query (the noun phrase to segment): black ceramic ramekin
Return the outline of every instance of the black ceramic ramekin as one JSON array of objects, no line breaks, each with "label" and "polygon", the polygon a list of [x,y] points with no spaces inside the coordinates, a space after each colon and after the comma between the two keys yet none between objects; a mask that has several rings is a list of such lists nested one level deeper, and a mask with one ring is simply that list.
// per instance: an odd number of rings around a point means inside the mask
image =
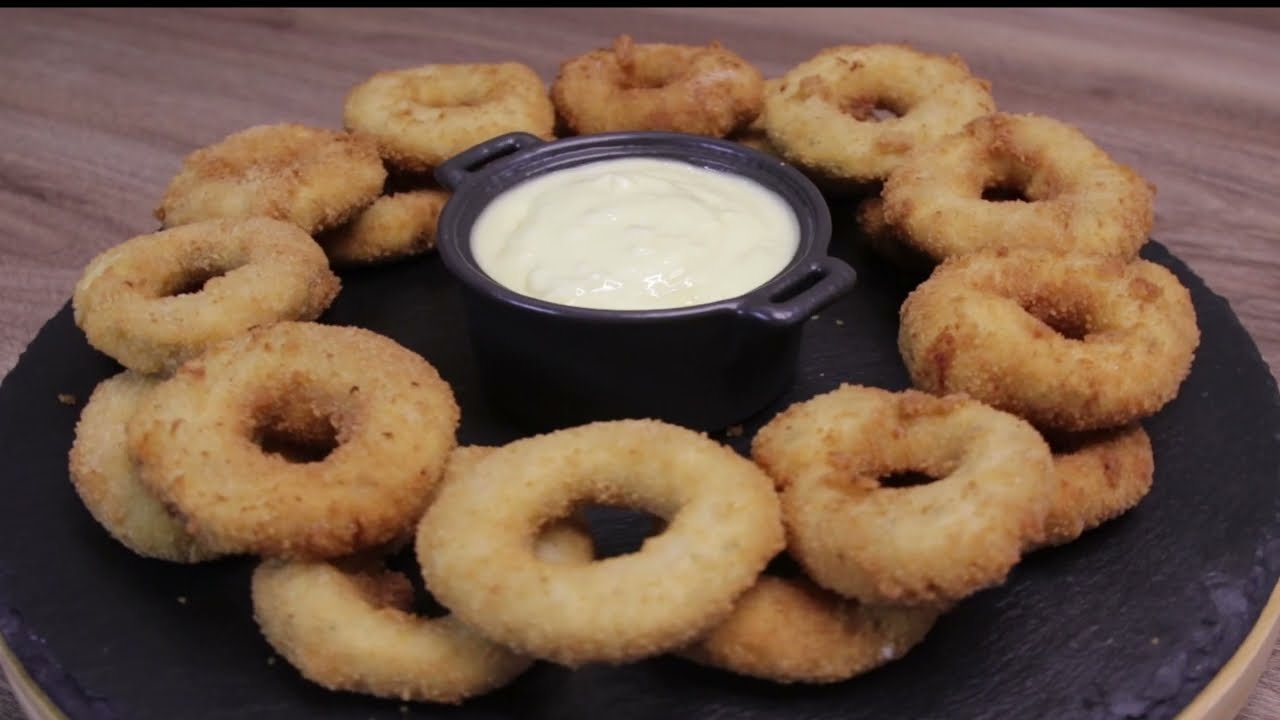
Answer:
[{"label": "black ceramic ramekin", "polygon": [[[527,430],[542,431],[598,420],[626,418],[657,418],[700,430],[715,431],[744,420],[779,396],[794,379],[803,325],[810,316],[851,289],[856,277],[851,267],[827,254],[831,231],[829,211],[818,189],[798,171],[774,158],[731,142],[675,133],[629,132],[582,136],[549,142],[521,132],[500,136],[461,153],[436,169],[435,178],[453,193],[438,222],[437,245],[446,267],[461,282],[466,318],[474,354],[489,399],[504,415]],[[528,179],[566,168],[620,157],[650,157],[677,160],[746,177],[777,193],[795,210],[801,232],[797,254],[778,275],[745,295],[702,305],[660,310],[605,310],[560,305],[519,294],[493,281],[478,265],[471,252],[471,229],[484,207],[502,193]]]}]

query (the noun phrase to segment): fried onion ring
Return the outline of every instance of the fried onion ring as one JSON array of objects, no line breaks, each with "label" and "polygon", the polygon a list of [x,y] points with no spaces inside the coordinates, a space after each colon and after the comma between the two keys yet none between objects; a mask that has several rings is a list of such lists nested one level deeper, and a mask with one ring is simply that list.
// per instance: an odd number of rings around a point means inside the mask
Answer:
[{"label": "fried onion ring", "polygon": [[1074,431],[1118,427],[1151,415],[1175,397],[1190,368],[1200,335],[1189,293],[1170,271],[1152,262],[1022,249],[979,253],[950,258],[908,296],[900,311],[899,349],[915,386],[935,394],[961,392],[1027,419],[1040,428]]},{"label": "fried onion ring", "polygon": [[412,532],[456,442],[459,410],[450,387],[424,358],[385,337],[360,328],[286,322],[256,329],[217,346],[183,366],[147,398],[129,425],[129,444],[144,483],[183,518],[194,536],[216,550],[274,556],[317,558],[341,556],[390,542]]},{"label": "fried onion ring", "polygon": [[409,172],[429,171],[453,156],[481,142],[506,133],[523,131],[548,139],[554,138],[555,112],[542,79],[529,66],[513,62],[476,64],[434,64],[399,70],[379,72],[353,88],[345,99],[344,124],[348,130],[374,138],[384,160],[398,170]]},{"label": "fried onion ring", "polygon": [[764,77],[751,63],[715,42],[702,46],[634,42],[624,34],[616,39],[611,48],[597,49],[563,62],[550,92],[559,115],[573,131],[582,134],[621,131],[671,131],[723,138],[746,126],[759,115],[763,105]]},{"label": "fried onion ring", "polygon": [[372,142],[346,133],[291,123],[256,126],[238,132],[187,156],[179,173],[171,181],[154,216],[167,228],[213,218],[266,217],[292,222],[311,234],[339,225],[370,204],[380,193],[387,174]]},{"label": "fried onion ring", "polygon": [[435,247],[436,226],[441,212],[450,195],[446,190],[422,189],[383,195],[348,223],[321,236],[317,240],[333,264],[342,266],[372,264],[392,261],[427,253]]},{"label": "fried onion ring", "polygon": [[[571,666],[592,662],[623,662],[683,647],[730,613],[734,599],[752,585],[770,558],[783,548],[777,497],[767,476],[756,466],[727,447],[693,431],[653,420],[624,420],[589,424],[515,441],[494,451],[462,476],[444,486],[420,524],[416,549],[426,582],[443,605],[488,636],[523,653]],[[541,527],[570,513],[577,504],[589,502],[643,508],[668,521],[665,531],[646,540],[640,551],[578,566],[552,566],[533,557],[530,543]]]},{"label": "fried onion ring", "polygon": [[[768,422],[753,439],[752,456],[781,486],[783,514],[788,533],[788,551],[815,582],[844,596],[877,605],[920,605],[952,602],[1002,582],[1030,542],[1041,535],[1054,490],[1050,450],[1038,432],[1027,422],[962,396],[937,397],[910,390],[899,392],[844,384],[835,390],[792,406]],[[905,472],[920,472],[935,481],[907,487],[885,486],[883,479]]]},{"label": "fried onion ring", "polygon": [[[257,567],[252,578],[253,613],[265,640],[306,678],[330,690],[343,690],[400,700],[457,703],[506,684],[529,668],[533,661],[489,640],[451,615],[429,618],[413,613],[413,588],[405,575],[377,567],[346,567],[334,562],[266,560]],[[590,537],[573,525],[556,523],[538,536],[534,550],[541,560],[551,563],[582,564],[593,559]]]},{"label": "fried onion ring", "polygon": [[282,320],[314,320],[331,304],[341,285],[324,254],[309,235],[290,223],[263,218],[207,220],[132,238],[100,254],[88,264],[74,290],[72,300],[75,321],[93,346],[129,368],[144,373],[167,373],[215,343],[237,335],[254,326]]},{"label": "fried onion ring", "polygon": [[[790,161],[808,171],[836,180],[871,182],[883,180],[915,149],[959,129],[970,120],[996,110],[988,81],[973,76],[961,58],[923,53],[902,45],[875,44],[862,46],[846,45],[828,48],[783,74],[779,92],[765,95],[764,124],[771,142]],[[875,110],[886,110],[897,116],[877,119]]]},{"label": "fried onion ring", "polygon": [[932,259],[908,245],[900,232],[886,221],[884,214],[882,197],[876,195],[864,199],[856,205],[855,215],[861,238],[870,250],[902,271],[915,275],[926,275],[935,265]]},{"label": "fried onion ring", "polygon": [[[764,124],[764,117],[762,112],[750,123],[730,135],[729,139],[766,154],[777,157],[781,157],[780,153],[768,138],[767,131]],[[771,93],[776,93],[781,84],[781,80],[777,78],[764,80],[761,108],[763,108],[763,97]]]},{"label": "fried onion ring", "polygon": [[[1132,169],[1113,160],[1078,129],[1047,116],[998,113],[975,119],[963,128],[915,154],[892,173],[884,186],[885,216],[915,248],[938,261],[954,255],[999,247],[1036,247],[1050,250],[1087,252],[1132,259],[1146,241],[1154,220],[1154,188]],[[1016,195],[1011,201],[987,200],[984,193],[992,190]]]},{"label": "fried onion ring", "polygon": [[783,683],[835,683],[857,676],[899,658],[924,639],[942,610],[936,606],[913,607],[869,606],[830,593],[804,578],[786,579],[765,575],[736,601],[733,613],[703,638],[679,654],[696,662],[736,673]]},{"label": "fried onion ring", "polygon": [[215,558],[219,553],[203,545],[184,529],[182,525],[142,483],[127,450],[125,428],[141,401],[160,380],[154,377],[126,371],[100,382],[95,388],[76,423],[74,440],[69,455],[69,472],[75,490],[95,520],[116,540],[139,555],[182,563],[196,563]]},{"label": "fried onion ring", "polygon": [[1140,425],[1134,424],[1124,428],[1063,436],[1051,434],[1048,438],[1054,453],[1054,472],[1057,477],[1058,490],[1045,523],[1045,532],[1037,546],[1054,546],[1074,541],[1085,532],[1121,515],[1137,505],[1151,489],[1154,475],[1154,461],[1150,438]]}]

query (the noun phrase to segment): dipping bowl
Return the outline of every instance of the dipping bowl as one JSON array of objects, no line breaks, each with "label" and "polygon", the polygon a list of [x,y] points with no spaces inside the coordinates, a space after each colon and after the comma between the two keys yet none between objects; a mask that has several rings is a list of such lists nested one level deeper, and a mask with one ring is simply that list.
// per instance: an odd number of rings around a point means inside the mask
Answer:
[{"label": "dipping bowl", "polygon": [[[539,432],[600,420],[650,417],[704,431],[720,430],[747,419],[782,394],[793,381],[805,321],[854,287],[855,273],[849,265],[827,254],[832,225],[825,199],[809,179],[782,161],[733,142],[675,133],[626,132],[581,136],[548,142],[524,132],[499,136],[462,152],[436,169],[435,177],[452,194],[439,219],[436,242],[444,264],[460,283],[466,323],[485,394],[498,411],[525,430]],[[533,177],[580,165],[627,156],[675,160],[748,178],[781,196],[795,213],[800,230],[797,253],[777,275],[743,295],[700,305],[654,310],[608,310],[562,305],[526,296],[497,283],[479,267],[471,251],[471,229],[486,206],[505,191]]]}]

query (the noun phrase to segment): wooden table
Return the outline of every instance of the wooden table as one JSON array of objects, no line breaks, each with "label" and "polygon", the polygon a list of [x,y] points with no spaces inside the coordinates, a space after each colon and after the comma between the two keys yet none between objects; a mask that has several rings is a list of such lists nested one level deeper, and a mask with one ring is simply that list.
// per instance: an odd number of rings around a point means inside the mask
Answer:
[{"label": "wooden table", "polygon": [[[930,51],[959,53],[978,74],[991,80],[1001,109],[1044,113],[1077,125],[1118,159],[1136,168],[1159,187],[1155,234],[1232,304],[1275,374],[1280,368],[1280,17],[1280,10],[848,10],[751,9],[721,10],[223,10],[0,10],[0,309],[0,374],[8,371],[39,328],[65,302],[86,261],[106,247],[156,227],[151,211],[185,153],[250,125],[288,120],[337,127],[345,91],[377,70],[435,62],[523,60],[550,80],[561,58],[602,45],[622,31],[644,41],[703,43],[715,37],[775,76],[826,45],[900,40]],[[1280,656],[1275,654],[1240,717],[1258,720],[1280,717]],[[17,711],[0,683],[0,720],[17,718]]]}]

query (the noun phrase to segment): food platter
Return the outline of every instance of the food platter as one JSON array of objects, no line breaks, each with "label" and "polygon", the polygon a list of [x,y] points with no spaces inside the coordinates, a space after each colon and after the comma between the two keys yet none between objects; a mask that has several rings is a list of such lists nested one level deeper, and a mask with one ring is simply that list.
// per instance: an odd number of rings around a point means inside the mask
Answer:
[{"label": "food platter", "polygon": [[[119,370],[114,362],[90,348],[64,308],[41,331],[0,388],[0,446],[4,504],[0,506],[0,633],[33,684],[68,717],[173,718],[431,717],[460,718],[684,718],[1075,718],[1172,717],[1188,706],[1232,657],[1257,621],[1280,575],[1280,396],[1265,363],[1227,304],[1159,243],[1151,242],[1142,255],[1171,269],[1191,291],[1203,337],[1191,374],[1174,402],[1144,423],[1155,445],[1155,488],[1137,509],[1066,546],[1034,553],[1017,566],[1006,584],[963,601],[905,658],[851,681],[829,686],[782,686],[733,676],[670,656],[619,667],[591,666],[572,671],[543,663],[502,690],[455,707],[402,703],[322,690],[304,680],[265,643],[253,622],[248,587],[252,561],[243,558],[187,567],[144,559],[111,540],[91,518],[67,481],[66,457],[77,417],[95,383]],[[342,292],[321,321],[380,331],[428,358],[452,385],[463,410],[461,442],[499,444],[523,433],[487,408],[468,346],[457,287],[435,255],[344,273]],[[916,280],[862,250],[847,208],[832,205],[837,224],[832,250],[855,266],[860,280],[853,293],[809,320],[799,373],[790,391],[736,432],[715,436],[744,451],[756,429],[783,406],[849,382],[904,389],[908,382],[895,345],[898,305]],[[642,518],[619,514],[593,526],[598,542],[617,550],[645,533]]]}]

